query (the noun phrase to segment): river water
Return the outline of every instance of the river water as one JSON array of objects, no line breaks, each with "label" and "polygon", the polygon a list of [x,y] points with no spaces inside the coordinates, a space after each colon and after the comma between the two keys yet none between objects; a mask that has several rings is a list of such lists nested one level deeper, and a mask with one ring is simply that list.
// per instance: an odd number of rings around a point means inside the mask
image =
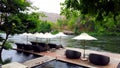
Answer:
[{"label": "river water", "polygon": [[[120,53],[120,36],[96,36],[97,39],[99,39],[94,41],[92,40],[86,41],[85,43],[86,47],[85,45],[86,49],[87,49],[99,51],[106,51],[116,53]],[[67,37],[62,37],[62,43],[60,43],[64,46],[72,47],[79,48],[83,48],[83,42],[79,40],[73,40],[72,38],[76,36],[73,35],[71,35]],[[51,42],[53,43],[60,44],[59,39],[60,38],[56,39],[52,39]]]},{"label": "river water", "polygon": [[[120,53],[120,36],[96,36],[97,39],[99,39],[94,41],[92,40],[86,41],[85,46],[86,44],[85,48],[86,46],[86,49],[88,49],[100,51],[105,51],[117,53]],[[50,39],[50,43],[60,44],[61,44],[64,46],[72,47],[79,48],[83,48],[83,43],[79,40],[74,40],[71,38],[76,37],[74,35],[70,35],[66,37],[62,37],[61,41],[62,39],[61,43],[60,42],[60,38],[54,38]],[[45,42],[46,42],[46,39],[38,39],[38,42],[42,42],[40,41]],[[31,39],[33,39],[32,37]],[[35,38],[34,40],[36,40]]]}]

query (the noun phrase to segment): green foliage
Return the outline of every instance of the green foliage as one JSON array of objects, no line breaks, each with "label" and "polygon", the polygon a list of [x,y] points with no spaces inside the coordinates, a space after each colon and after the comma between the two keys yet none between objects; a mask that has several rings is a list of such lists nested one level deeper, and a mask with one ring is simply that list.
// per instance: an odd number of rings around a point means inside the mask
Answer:
[{"label": "green foliage", "polygon": [[58,31],[62,31],[65,25],[66,27],[67,23],[62,19],[58,19],[57,22],[57,26],[59,27],[56,27],[60,30]]},{"label": "green foliage", "polygon": [[[0,0],[0,6],[1,4],[0,9],[0,14],[1,12],[0,16],[1,20],[0,21],[0,30],[1,30],[7,34],[11,34],[16,33],[18,27],[16,27],[21,25],[21,18],[17,15],[22,15],[19,13],[23,13],[21,12],[29,9],[26,8],[31,7],[29,2],[24,0]],[[23,15],[22,17],[24,17]]]},{"label": "green foliage", "polygon": [[7,33],[12,34],[15,32],[16,26],[16,25],[20,25],[20,20],[17,15],[12,14],[7,17],[7,22],[2,25],[1,24],[0,30],[1,30]]},{"label": "green foliage", "polygon": [[38,23],[41,21],[39,20],[40,14],[38,13],[32,12],[34,13],[27,14],[29,13],[25,14],[22,14],[24,13],[19,14],[19,18],[21,19],[21,24],[22,25],[18,26],[18,29],[22,31],[23,32],[35,32],[35,28],[36,30]]},{"label": "green foliage", "polygon": [[77,20],[79,20],[79,17],[80,15],[78,11],[74,11],[70,12],[71,16],[68,18],[70,19],[66,21],[68,21],[68,28],[73,29],[75,29],[77,25],[78,27],[80,23],[81,22]]},{"label": "green foliage", "polygon": [[79,27],[75,27],[74,30],[75,35],[76,34],[80,34]]},{"label": "green foliage", "polygon": [[50,32],[51,30],[51,23],[46,21],[41,21],[38,25],[36,31],[39,32],[45,33],[46,32]]},{"label": "green foliage", "polygon": [[7,50],[12,49],[12,45],[8,42],[6,42],[4,48],[5,49]]},{"label": "green foliage", "polygon": [[4,40],[1,36],[0,38],[0,41]]},{"label": "green foliage", "polygon": [[[84,31],[91,32],[91,28],[92,30],[92,31],[96,33],[101,35],[106,34],[106,35],[108,34],[115,35],[113,34],[119,35],[120,30],[119,25],[120,27],[120,3],[119,5],[120,1],[118,0],[117,1],[111,0],[91,0],[93,1],[87,0],[65,0],[65,2],[61,4],[62,8],[61,6],[61,14],[66,16],[67,22],[68,24],[67,25],[69,29],[73,29],[74,32],[79,34],[80,32]],[[115,33],[118,32],[118,34]]]},{"label": "green foliage", "polygon": [[38,26],[36,25],[40,22],[38,13],[34,13],[28,14],[21,13],[16,15],[12,14],[8,17],[8,21],[5,23],[0,27],[2,31],[4,31],[11,34],[17,33],[30,32],[34,32],[36,27]]},{"label": "green foliage", "polygon": [[50,33],[55,34],[56,34],[60,31],[57,30],[55,30]]},{"label": "green foliage", "polygon": [[115,17],[118,15],[119,15],[120,11],[119,7],[120,9],[120,3],[119,5],[120,1],[118,0],[91,0],[93,1],[87,0],[65,0],[66,9],[67,8],[68,8],[76,10],[80,10],[81,13],[85,15],[88,14],[89,14],[89,15],[94,17],[95,15],[96,19],[101,20],[105,19],[103,18],[110,15],[108,14],[112,14],[114,16],[112,17],[115,21]]},{"label": "green foliage", "polygon": [[0,12],[1,12],[5,13],[3,12],[7,13],[11,13],[15,14],[22,11],[27,10],[28,7],[30,7],[30,3],[25,0],[0,0],[0,6],[1,4],[0,8]]},{"label": "green foliage", "polygon": [[10,58],[5,59],[2,63],[2,64],[6,64],[11,62],[12,59]]},{"label": "green foliage", "polygon": [[2,53],[2,50],[3,48],[8,49],[12,48],[8,42],[6,42],[8,38],[8,35],[17,33],[30,32],[34,31],[35,27],[36,29],[37,24],[39,21],[39,13],[32,13],[30,14],[23,12],[28,10],[28,8],[31,8],[31,3],[29,1],[25,0],[0,0],[0,31],[4,32],[5,34],[6,32],[6,37],[3,41],[2,39],[3,44],[1,45],[0,52],[0,57]]},{"label": "green foliage", "polygon": [[[80,15],[80,12],[76,10],[71,10],[64,7],[66,5],[63,3],[60,5],[62,6],[61,9],[61,15],[65,15],[66,17],[66,21],[64,22],[69,30],[76,30],[76,26],[80,26],[76,23],[79,23],[77,22]],[[59,21],[58,20],[58,22],[59,22]],[[62,21],[62,23],[63,23],[63,22]]]},{"label": "green foliage", "polygon": [[4,60],[0,59],[0,64],[5,64],[10,63],[12,58],[8,58],[3,61]]}]

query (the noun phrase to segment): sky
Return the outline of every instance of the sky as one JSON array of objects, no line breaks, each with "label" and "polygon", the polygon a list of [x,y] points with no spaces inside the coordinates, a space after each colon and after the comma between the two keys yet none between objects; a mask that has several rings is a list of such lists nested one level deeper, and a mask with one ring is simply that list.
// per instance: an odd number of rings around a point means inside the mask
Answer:
[{"label": "sky", "polygon": [[33,6],[35,6],[39,8],[39,11],[43,11],[51,13],[56,13],[60,14],[60,2],[64,2],[66,0],[30,0],[33,4]]}]

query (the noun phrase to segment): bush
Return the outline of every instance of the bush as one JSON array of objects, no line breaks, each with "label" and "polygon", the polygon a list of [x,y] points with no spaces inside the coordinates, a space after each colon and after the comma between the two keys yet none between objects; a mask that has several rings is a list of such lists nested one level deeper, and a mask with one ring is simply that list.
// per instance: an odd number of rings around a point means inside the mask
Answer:
[{"label": "bush", "polygon": [[12,45],[8,42],[6,42],[4,46],[4,50],[5,49],[7,50],[12,49]]},{"label": "bush", "polygon": [[54,30],[50,33],[55,34],[57,34],[59,31],[58,30]]},{"label": "bush", "polygon": [[37,32],[42,32],[43,33],[52,31],[51,30],[51,24],[50,23],[46,21],[42,21],[38,26]]}]

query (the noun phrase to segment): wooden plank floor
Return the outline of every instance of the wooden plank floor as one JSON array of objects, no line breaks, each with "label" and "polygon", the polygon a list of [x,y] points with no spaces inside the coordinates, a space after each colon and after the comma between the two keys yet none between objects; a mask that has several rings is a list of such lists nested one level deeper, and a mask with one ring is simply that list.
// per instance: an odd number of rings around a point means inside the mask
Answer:
[{"label": "wooden plank floor", "polygon": [[84,61],[80,59],[70,59],[66,58],[64,54],[65,54],[65,50],[68,49],[79,51],[82,53],[83,51],[83,49],[71,48],[64,48],[66,49],[61,49],[57,50],[54,52],[44,52],[40,53],[41,55],[50,56],[58,59],[59,60],[60,60],[73,63],[86,66],[90,67],[94,68],[92,67],[101,68],[116,68],[116,67],[120,61],[120,54],[116,54],[107,52],[103,52],[88,50],[86,50],[86,54],[94,53],[99,54],[105,55],[110,57],[110,63],[109,64],[105,66],[101,66],[95,65],[91,63],[88,61]]},{"label": "wooden plank floor", "polygon": [[23,63],[25,65],[29,67],[27,68],[30,68],[41,64],[55,59],[55,58],[50,57],[46,56],[42,56],[44,57],[40,57],[35,59],[29,60]]},{"label": "wooden plank floor", "polygon": [[[91,63],[87,60],[88,61],[84,61],[80,59],[70,59],[66,58],[64,54],[65,54],[66,49],[69,49],[78,51],[82,53],[83,51],[83,49],[73,48],[69,48],[67,47],[63,49],[58,49],[53,52],[49,51],[37,53],[31,52],[29,53],[33,53],[39,55],[50,57],[60,60],[73,63],[80,65],[87,66],[93,68],[116,68],[116,67],[120,61],[120,54],[113,53],[107,52],[103,52],[90,50],[86,50],[86,54],[94,53],[99,54],[105,55],[110,57],[110,63],[109,64],[105,66],[101,66],[95,65]],[[26,63],[26,65],[29,65],[31,63]],[[28,50],[27,52],[29,52]]]}]

